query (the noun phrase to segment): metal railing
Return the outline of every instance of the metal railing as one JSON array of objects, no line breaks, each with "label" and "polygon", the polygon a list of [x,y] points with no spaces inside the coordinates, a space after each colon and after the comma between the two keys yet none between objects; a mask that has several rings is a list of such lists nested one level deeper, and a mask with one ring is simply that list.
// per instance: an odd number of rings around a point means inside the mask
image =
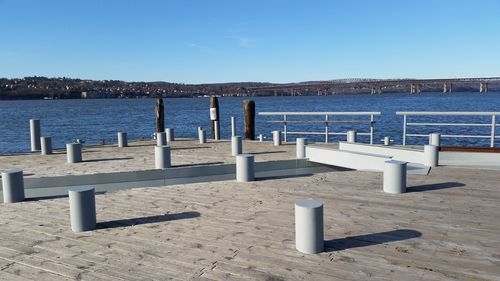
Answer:
[{"label": "metal railing", "polygon": [[[324,135],[325,139],[325,143],[328,143],[329,136],[334,135],[347,135],[347,132],[335,132],[333,129],[333,124],[337,123],[364,124],[369,124],[369,132],[357,132],[357,135],[370,137],[370,144],[373,144],[374,132],[374,127],[375,123],[374,116],[377,116],[381,114],[380,112],[259,112],[258,115],[267,116],[283,116],[282,120],[267,121],[271,123],[283,123],[283,129],[284,141],[286,142],[289,135]],[[322,132],[289,131],[288,126],[292,123],[324,123],[324,131]],[[323,116],[323,119],[305,120],[299,120],[287,119],[291,116]],[[369,120],[345,120],[335,119],[339,116],[365,116],[369,117]],[[331,128],[329,124],[332,124]]]},{"label": "metal railing", "polygon": [[[496,124],[496,116],[500,116],[500,112],[396,112],[397,115],[403,115],[403,145],[406,145],[406,141],[407,137],[428,137],[428,134],[411,134],[407,132],[408,126],[433,126],[448,127],[452,126],[467,127],[491,127],[489,135],[455,134],[442,134],[441,137],[446,138],[469,138],[490,139],[490,146],[495,147],[495,139],[500,138],[500,137],[495,135],[496,127],[500,127],[500,124]],[[408,116],[491,116],[491,123],[430,123],[408,122]],[[435,132],[439,134],[439,131]]]}]

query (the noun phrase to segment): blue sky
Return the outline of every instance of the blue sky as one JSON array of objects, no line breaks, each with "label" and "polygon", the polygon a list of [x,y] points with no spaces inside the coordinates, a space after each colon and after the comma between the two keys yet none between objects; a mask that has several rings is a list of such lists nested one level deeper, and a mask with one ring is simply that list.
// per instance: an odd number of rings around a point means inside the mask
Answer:
[{"label": "blue sky", "polygon": [[417,1],[379,0],[312,1],[244,0],[181,0],[177,1],[129,0],[0,0],[0,77],[22,77],[31,75],[96,79],[114,79],[130,81],[163,81],[189,83],[228,82],[232,81],[289,82],[346,78],[431,78],[500,76],[500,0],[421,0]]}]

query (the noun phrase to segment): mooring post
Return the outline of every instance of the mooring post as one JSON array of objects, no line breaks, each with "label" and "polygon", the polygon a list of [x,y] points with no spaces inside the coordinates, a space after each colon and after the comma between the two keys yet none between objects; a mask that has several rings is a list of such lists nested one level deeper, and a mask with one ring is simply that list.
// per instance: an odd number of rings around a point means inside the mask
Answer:
[{"label": "mooring post", "polygon": [[390,146],[390,138],[389,136],[385,136],[383,140],[384,146]]},{"label": "mooring post", "polygon": [[429,134],[429,145],[433,145],[439,147],[440,147],[440,134],[438,133],[433,133]]},{"label": "mooring post", "polygon": [[236,135],[236,122],[235,117],[232,116],[231,119],[231,137],[237,136]]},{"label": "mooring post", "polygon": [[251,140],[255,140],[255,102],[251,100],[245,100],[244,103],[244,113],[245,133],[245,139]]},{"label": "mooring post", "polygon": [[307,139],[305,138],[297,138],[296,141],[296,158],[301,159],[306,158],[306,151]]},{"label": "mooring post", "polygon": [[297,250],[303,253],[312,254],[323,252],[324,248],[324,236],[323,213],[323,203],[319,201],[311,199],[304,200],[299,200],[295,202],[295,245]]},{"label": "mooring post", "polygon": [[353,130],[349,130],[348,132],[347,130],[347,142],[350,143],[355,143],[357,140],[357,132]]},{"label": "mooring post", "polygon": [[232,150],[232,155],[235,156],[241,154],[242,154],[242,140],[241,136],[234,136],[231,138]]},{"label": "mooring post", "polygon": [[211,129],[212,139],[217,140],[219,136],[220,138],[220,129],[219,125],[221,124],[215,121],[219,121],[219,107],[218,98],[213,96],[211,97],[210,98],[210,111]]},{"label": "mooring post", "polygon": [[273,136],[273,142],[274,146],[280,146],[281,144],[281,132],[279,131],[274,131],[272,132]]},{"label": "mooring post", "polygon": [[41,154],[44,155],[48,155],[52,154],[52,146],[51,137],[40,137],[41,149]]},{"label": "mooring post", "polygon": [[166,139],[167,143],[169,143],[175,140],[174,135],[174,129],[172,128],[167,128],[165,129],[166,135]]},{"label": "mooring post", "polygon": [[406,192],[407,163],[405,162],[393,160],[389,160],[384,162],[383,182],[383,192],[397,194]]},{"label": "mooring post", "polygon": [[157,146],[162,146],[167,145],[167,141],[166,132],[157,132],[156,134],[157,142]]},{"label": "mooring post", "polygon": [[158,98],[156,105],[156,132],[164,132],[164,106],[162,98]]},{"label": "mooring post", "polygon": [[236,155],[236,180],[239,182],[245,182],[254,181],[255,177],[254,168],[254,155],[248,154],[238,154],[240,155]]},{"label": "mooring post", "polygon": [[171,157],[170,146],[166,145],[162,145],[164,146],[155,146],[155,168],[158,169],[165,169],[171,167]]},{"label": "mooring post", "polygon": [[41,129],[40,128],[40,120],[38,119],[30,119],[30,132],[31,146],[31,150],[32,152],[36,151],[40,151],[41,147],[40,146]]},{"label": "mooring post", "polygon": [[80,232],[94,230],[96,227],[96,218],[95,195],[95,189],[92,187],[75,187],[68,190],[69,196],[70,212],[70,216],[71,228],[73,232]]},{"label": "mooring post", "polygon": [[199,127],[198,131],[199,143],[202,144],[206,143],[206,133],[204,129],[202,129]]},{"label": "mooring post", "polygon": [[127,133],[125,132],[119,132],[117,133],[118,143],[118,147],[123,148],[123,147],[127,147],[128,145]]},{"label": "mooring post", "polygon": [[12,169],[14,170],[9,170],[1,173],[2,179],[3,199],[4,203],[13,203],[20,202],[25,200],[24,183],[23,175],[23,171],[18,169]]},{"label": "mooring post", "polygon": [[424,152],[425,162],[427,166],[432,167],[437,167],[439,162],[439,147],[434,145],[424,145]]},{"label": "mooring post", "polygon": [[79,143],[68,143],[70,144],[66,144],[67,162],[68,163],[75,163],[82,162],[82,145]]}]

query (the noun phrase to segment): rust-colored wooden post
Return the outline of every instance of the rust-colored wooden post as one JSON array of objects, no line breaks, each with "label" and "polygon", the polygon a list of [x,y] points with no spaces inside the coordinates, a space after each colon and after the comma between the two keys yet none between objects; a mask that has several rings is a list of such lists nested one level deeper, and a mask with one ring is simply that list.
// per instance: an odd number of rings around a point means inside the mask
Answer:
[{"label": "rust-colored wooden post", "polygon": [[255,140],[255,102],[251,100],[245,100],[244,103],[244,113],[245,133],[245,138],[251,140]]},{"label": "rust-colored wooden post", "polygon": [[216,134],[216,129],[219,133],[220,131],[220,122],[217,122],[217,126],[216,127],[215,121],[219,121],[219,107],[218,98],[212,96],[210,99],[210,113],[211,125],[211,129],[212,139],[216,139],[216,136],[220,137],[220,133]]},{"label": "rust-colored wooden post", "polygon": [[157,100],[156,107],[156,132],[164,132],[164,127],[165,129],[164,122],[164,106],[162,98],[160,98]]}]

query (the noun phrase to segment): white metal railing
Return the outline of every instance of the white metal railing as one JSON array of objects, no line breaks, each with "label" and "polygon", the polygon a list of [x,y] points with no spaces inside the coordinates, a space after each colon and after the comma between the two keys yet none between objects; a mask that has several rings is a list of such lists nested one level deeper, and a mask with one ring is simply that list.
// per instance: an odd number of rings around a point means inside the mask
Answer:
[{"label": "white metal railing", "polygon": [[[406,145],[406,137],[428,137],[428,134],[411,134],[407,132],[407,126],[439,126],[443,127],[448,126],[471,127],[490,127],[491,129],[490,134],[486,135],[481,135],[463,134],[459,135],[449,134],[444,134],[440,137],[447,138],[477,138],[490,139],[490,146],[493,147],[495,146],[495,139],[500,138],[500,137],[495,135],[496,127],[500,127],[500,124],[496,124],[496,116],[500,116],[500,112],[396,112],[397,115],[403,115],[403,145]],[[408,122],[408,116],[491,116],[491,123],[430,123]]]},{"label": "white metal railing", "polygon": [[[258,115],[269,116],[283,116],[282,120],[267,121],[273,123],[283,123],[284,128],[283,130],[284,140],[286,143],[288,135],[325,135],[325,143],[328,143],[329,136],[334,135],[347,135],[347,132],[337,132],[333,131],[333,128],[330,128],[329,124],[340,123],[363,124],[369,124],[369,132],[357,132],[357,135],[364,136],[370,136],[370,144],[373,144],[374,130],[374,126],[375,122],[374,117],[380,115],[380,112],[259,112]],[[291,123],[325,123],[325,128],[323,132],[312,132],[288,131],[288,125]],[[305,120],[291,120],[287,118],[290,116],[323,116],[323,119]],[[370,120],[340,120],[335,118],[339,116],[368,116]]]}]

